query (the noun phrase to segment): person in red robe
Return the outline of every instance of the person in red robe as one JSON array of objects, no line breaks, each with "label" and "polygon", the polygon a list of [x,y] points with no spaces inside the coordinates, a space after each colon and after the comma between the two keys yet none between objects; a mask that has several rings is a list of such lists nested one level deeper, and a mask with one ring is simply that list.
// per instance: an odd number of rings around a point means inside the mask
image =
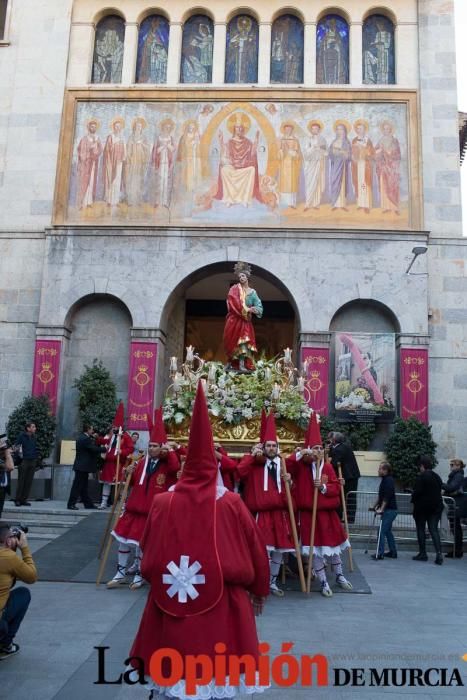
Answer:
[{"label": "person in red robe", "polygon": [[249,279],[251,275],[251,268],[248,263],[239,262],[235,265],[234,270],[240,282],[232,286],[229,291],[227,299],[227,312],[223,339],[225,352],[227,356],[229,367],[243,372],[252,371],[254,367],[254,355],[257,351],[254,327],[252,321],[253,315],[261,319],[263,312],[263,307],[260,299],[255,290],[249,287]]},{"label": "person in red robe", "polygon": [[[133,573],[134,577],[130,586],[130,590],[136,590],[145,583],[140,570],[141,552],[140,545],[154,496],[168,490],[177,481],[177,474],[180,468],[180,463],[174,451],[169,449],[167,443],[167,437],[163,421],[161,408],[155,411],[154,424],[150,424],[150,438],[147,455],[136,464],[129,465],[126,472],[131,474],[130,484],[131,492],[125,504],[124,510],[112,534],[119,543],[117,573],[107,584],[108,589],[118,587],[127,582],[126,575]],[[127,569],[131,548],[135,549],[133,565]]]},{"label": "person in red robe", "polygon": [[257,131],[254,142],[246,137],[251,124],[250,118],[245,113],[237,112],[228,118],[227,127],[233,136],[225,143],[223,134],[219,131],[219,139],[221,155],[217,191],[215,198],[221,201],[229,207],[235,204],[240,204],[246,207],[250,205],[253,199],[262,202],[262,198],[260,190],[257,154],[259,139],[259,131]]},{"label": "person in red robe", "polygon": [[[243,494],[246,506],[255,517],[261,533],[262,540],[269,553],[270,573],[270,592],[277,596],[282,597],[285,593],[277,586],[277,580],[284,553],[295,552],[291,525],[281,467],[274,415],[270,414],[267,420],[262,443],[254,446],[250,455],[246,455],[240,460],[237,469],[240,478],[244,486]],[[286,474],[285,479],[290,480],[290,475]]]},{"label": "person in red robe", "polygon": [[87,123],[87,134],[80,139],[77,149],[78,158],[77,173],[78,186],[77,191],[77,205],[79,209],[91,206],[95,201],[97,185],[99,159],[103,151],[102,143],[97,133],[99,126],[99,121],[92,117]]},{"label": "person in red robe", "polygon": [[224,447],[217,442],[215,445],[215,455],[218,462],[218,466],[224,486],[230,491],[234,491],[237,478],[237,471],[238,461],[230,457]]},{"label": "person in red robe", "polygon": [[[152,654],[161,648],[171,648],[184,657],[203,654],[214,660],[216,643],[225,643],[227,663],[224,683],[221,688],[214,678],[197,685],[195,694],[187,695],[185,676],[170,687],[158,687],[153,681],[152,686],[162,697],[195,699],[200,698],[234,697],[238,692],[260,692],[264,687],[245,687],[243,678],[239,687],[229,685],[229,656],[251,655],[258,662],[258,640],[253,610],[260,612],[268,591],[269,577],[268,558],[257,526],[238,494],[231,493],[218,482],[218,470],[207,406],[201,383],[199,383],[193,411],[187,454],[181,478],[170,492],[159,495],[154,500],[141,544],[143,555],[141,569],[143,577],[150,582],[151,588],[130,656],[142,659],[147,671]],[[165,676],[170,669],[170,661],[165,659],[161,669]]]},{"label": "person in red robe", "polygon": [[332,591],[327,580],[325,558],[330,560],[332,573],[336,575],[336,582],[342,589],[351,590],[353,585],[343,575],[341,552],[350,546],[337,512],[341,502],[339,481],[331,464],[324,461],[324,453],[316,413],[312,413],[303,448],[287,459],[287,469],[292,475],[294,486],[294,498],[298,511],[299,530],[303,554],[309,557],[314,496],[314,489],[318,488],[315,534],[313,550],[313,569],[320,582],[322,595],[326,597],[332,596]]},{"label": "person in red robe", "polygon": [[107,435],[96,440],[96,444],[105,446],[107,450],[104,456],[104,463],[100,473],[99,480],[103,484],[101,504],[97,508],[102,509],[107,508],[112,486],[115,482],[120,483],[123,479],[123,469],[126,463],[128,457],[132,454],[134,447],[131,437],[123,428],[124,418],[124,407],[123,402],[120,402],[115,417]]}]

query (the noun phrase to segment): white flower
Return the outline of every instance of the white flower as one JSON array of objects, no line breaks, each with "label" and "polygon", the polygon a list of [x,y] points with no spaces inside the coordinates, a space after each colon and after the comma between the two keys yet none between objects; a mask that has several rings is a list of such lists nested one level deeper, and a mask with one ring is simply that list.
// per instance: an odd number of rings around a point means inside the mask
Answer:
[{"label": "white flower", "polygon": [[185,415],[184,414],[180,412],[176,412],[174,415],[174,420],[176,424],[181,424],[183,421],[185,417]]},{"label": "white flower", "polygon": [[253,416],[253,412],[251,408],[247,407],[242,410],[242,414],[245,419],[251,419]]},{"label": "white flower", "polygon": [[200,563],[196,560],[190,567],[189,562],[189,556],[181,554],[179,567],[172,560],[166,567],[170,572],[170,574],[163,574],[162,578],[164,584],[170,584],[170,588],[166,591],[168,596],[172,598],[178,593],[178,602],[186,604],[189,596],[193,601],[199,596],[199,592],[195,589],[194,584],[205,584],[205,576],[198,574],[202,567]]}]

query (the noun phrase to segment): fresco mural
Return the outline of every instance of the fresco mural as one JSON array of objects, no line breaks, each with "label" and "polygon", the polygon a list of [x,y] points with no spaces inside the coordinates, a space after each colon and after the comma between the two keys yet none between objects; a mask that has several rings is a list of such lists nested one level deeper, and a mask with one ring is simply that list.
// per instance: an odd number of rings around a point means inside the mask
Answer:
[{"label": "fresco mural", "polygon": [[185,83],[210,83],[212,79],[213,45],[213,22],[209,17],[202,15],[194,15],[188,19],[183,28],[182,53],[181,61],[180,82]]},{"label": "fresco mural", "polygon": [[226,49],[225,83],[256,83],[258,78],[258,24],[254,18],[247,15],[238,15],[229,22],[227,29]]},{"label": "fresco mural", "polygon": [[96,29],[93,61],[92,78],[92,83],[120,83],[122,75],[125,28],[125,22],[121,17],[114,15],[109,15],[102,19],[98,24]]},{"label": "fresco mural", "polygon": [[319,21],[317,28],[316,51],[316,72],[318,84],[347,84],[349,81],[349,27],[346,21],[338,15],[328,15]]},{"label": "fresco mural", "polygon": [[303,60],[304,44],[303,23],[293,15],[288,14],[278,17],[272,25],[270,83],[281,83],[286,84],[303,82]]},{"label": "fresco mural", "polygon": [[395,79],[394,32],[394,26],[390,19],[382,15],[372,15],[364,22],[363,29],[363,82],[366,84],[395,84]]},{"label": "fresco mural", "polygon": [[170,26],[168,20],[164,17],[160,15],[151,15],[142,22],[139,30],[136,75],[136,83],[164,84],[166,81],[167,73],[168,51]]},{"label": "fresco mural", "polygon": [[175,225],[231,225],[242,226],[340,227],[400,229],[410,228],[411,179],[409,171],[407,103],[346,102],[204,102],[99,101],[77,101],[67,198],[63,218],[72,223]]}]

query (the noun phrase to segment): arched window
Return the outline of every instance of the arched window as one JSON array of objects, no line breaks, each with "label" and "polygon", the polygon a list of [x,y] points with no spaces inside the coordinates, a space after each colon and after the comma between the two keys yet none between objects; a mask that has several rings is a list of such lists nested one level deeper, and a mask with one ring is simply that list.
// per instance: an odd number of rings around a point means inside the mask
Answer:
[{"label": "arched window", "polygon": [[182,51],[180,73],[180,83],[210,83],[212,79],[213,45],[213,21],[207,16],[198,14],[190,17],[184,25],[183,30]]},{"label": "arched window", "polygon": [[125,24],[123,19],[116,15],[108,15],[101,20],[96,27],[92,77],[92,83],[117,83],[121,82],[124,48]]},{"label": "arched window", "polygon": [[226,51],[225,83],[256,83],[258,78],[258,22],[251,16],[242,14],[234,17],[229,23],[227,28]]},{"label": "arched window", "polygon": [[275,20],[272,27],[270,81],[272,83],[290,83],[294,84],[303,82],[303,61],[304,49],[303,24],[296,16],[289,14],[284,14]]},{"label": "arched window", "polygon": [[0,0],[0,41],[4,39],[5,35],[6,15],[7,10],[8,0]]},{"label": "arched window", "polygon": [[333,13],[322,18],[319,22],[317,28],[317,83],[322,84],[347,84],[349,81],[349,27],[347,22],[341,17]]},{"label": "arched window", "polygon": [[170,25],[167,19],[161,15],[151,15],[142,22],[139,29],[136,74],[136,82],[141,83],[162,84],[166,83]]},{"label": "arched window", "polygon": [[395,84],[395,76],[394,26],[392,21],[384,15],[375,14],[366,19],[363,26],[363,82],[366,84]]}]

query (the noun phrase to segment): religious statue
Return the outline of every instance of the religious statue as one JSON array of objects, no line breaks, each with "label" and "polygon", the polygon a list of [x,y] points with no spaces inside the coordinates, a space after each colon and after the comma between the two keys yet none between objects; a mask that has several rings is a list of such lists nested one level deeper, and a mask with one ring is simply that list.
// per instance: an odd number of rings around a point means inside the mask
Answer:
[{"label": "religious statue", "polygon": [[227,307],[228,311],[224,331],[224,346],[228,361],[228,368],[236,369],[242,372],[252,371],[254,367],[253,356],[257,352],[254,328],[252,322],[252,317],[261,318],[263,313],[262,303],[255,290],[249,287],[249,279],[251,275],[251,268],[249,264],[242,262],[238,262],[233,269],[238,277],[239,282],[230,288],[227,299]]}]

